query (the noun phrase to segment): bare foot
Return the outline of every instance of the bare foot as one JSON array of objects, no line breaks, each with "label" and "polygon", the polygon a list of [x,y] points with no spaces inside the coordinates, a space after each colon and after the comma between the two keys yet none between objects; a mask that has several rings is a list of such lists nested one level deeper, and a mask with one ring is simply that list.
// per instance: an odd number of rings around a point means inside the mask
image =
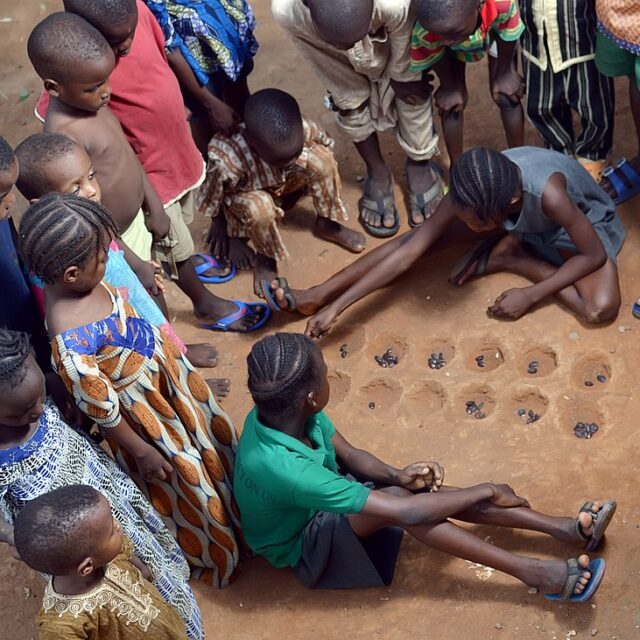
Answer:
[{"label": "bare foot", "polygon": [[221,261],[229,261],[229,238],[227,230],[227,224],[225,215],[221,214],[213,218],[209,239],[210,243],[210,252],[215,258]]},{"label": "bare foot", "polygon": [[[365,182],[364,192],[364,196],[372,200],[377,200],[393,193],[393,182],[391,173],[389,169],[385,167],[386,173],[379,175],[369,174]],[[395,217],[392,208],[388,208],[383,214],[360,206],[360,214],[362,221],[372,227],[377,228],[384,227],[390,229],[394,227],[395,221]]]},{"label": "bare foot", "polygon": [[[561,593],[564,584],[567,578],[568,572],[566,561],[540,561],[538,569],[534,571],[535,575],[530,579],[525,580],[526,583],[539,589],[545,593]],[[587,585],[592,574],[587,570],[589,563],[589,557],[583,554],[579,556],[578,562],[583,571],[574,589],[573,594],[577,595],[583,592]]]},{"label": "bare foot", "polygon": [[[613,198],[618,197],[616,191],[612,183],[607,177],[603,177],[599,185]],[[620,169],[615,169],[615,173],[618,177],[628,188],[632,188],[632,185],[626,175]],[[640,173],[640,155],[627,161],[636,172]]]},{"label": "bare foot", "polygon": [[[437,181],[436,169],[431,161],[426,161],[418,162],[407,158],[406,167],[407,179],[410,192],[417,195],[426,193]],[[422,225],[435,211],[435,209],[442,198],[442,191],[439,196],[435,198],[426,204],[423,210],[413,205],[410,206],[410,214],[411,220],[414,226]]]},{"label": "bare foot", "polygon": [[249,270],[254,268],[256,259],[256,254],[248,245],[248,241],[244,238],[229,238],[229,260],[240,270]]},{"label": "bare foot", "polygon": [[193,366],[200,368],[213,368],[217,366],[218,362],[218,351],[214,346],[206,343],[199,343],[195,344],[186,345],[187,349],[186,357]]},{"label": "bare foot", "polygon": [[339,223],[323,217],[317,217],[314,229],[315,235],[325,240],[336,244],[354,253],[360,253],[365,249],[366,241],[364,234],[349,228]]},{"label": "bare foot", "polygon": [[206,382],[213,394],[216,400],[219,400],[227,397],[230,391],[230,381],[227,379],[207,379]]}]

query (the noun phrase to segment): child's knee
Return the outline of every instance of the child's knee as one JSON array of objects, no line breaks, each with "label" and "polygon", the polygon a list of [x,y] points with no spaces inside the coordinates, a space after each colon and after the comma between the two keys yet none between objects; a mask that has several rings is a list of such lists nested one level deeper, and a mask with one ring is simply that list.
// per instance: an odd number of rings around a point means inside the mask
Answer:
[{"label": "child's knee", "polygon": [[586,306],[583,319],[587,324],[594,325],[610,322],[616,318],[618,314],[620,306],[619,296],[608,293],[597,294],[594,299],[588,302]]}]

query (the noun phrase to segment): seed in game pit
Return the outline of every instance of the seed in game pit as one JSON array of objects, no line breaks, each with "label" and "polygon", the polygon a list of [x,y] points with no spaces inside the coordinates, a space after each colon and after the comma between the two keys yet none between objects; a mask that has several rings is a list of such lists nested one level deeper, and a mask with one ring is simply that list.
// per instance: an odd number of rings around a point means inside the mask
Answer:
[{"label": "seed in game pit", "polygon": [[602,374],[598,374],[600,375],[597,375],[596,380],[600,383],[605,383],[607,380],[606,376]]},{"label": "seed in game pit", "polygon": [[348,355],[348,351],[347,344],[342,344],[340,347],[340,355],[343,359],[347,357]]},{"label": "seed in game pit", "polygon": [[526,409],[522,408],[519,408],[517,414],[518,412],[518,416],[522,417],[526,415],[527,412]]},{"label": "seed in game pit", "polygon": [[370,402],[368,406],[370,410],[371,410],[375,409],[376,405],[375,406],[375,402]]},{"label": "seed in game pit", "polygon": [[428,364],[429,368],[438,370],[445,366],[446,361],[442,352],[438,353],[432,352],[428,360]]},{"label": "seed in game pit", "polygon": [[584,385],[588,387],[592,387],[593,386],[593,382],[590,380],[585,380]]},{"label": "seed in game pit", "polygon": [[530,362],[528,366],[527,373],[533,375],[537,374],[538,370],[539,363],[535,360]]},{"label": "seed in game pit", "polygon": [[578,422],[574,427],[574,435],[579,438],[584,439],[590,439],[599,430],[599,426],[595,423],[590,423]]},{"label": "seed in game pit", "polygon": [[475,359],[477,366],[481,368],[485,368],[486,364],[484,355],[480,355],[475,358]]},{"label": "seed in game pit", "polygon": [[391,368],[395,366],[399,363],[399,358],[394,354],[392,349],[390,348],[381,356],[375,355],[374,358],[378,365],[384,368]]}]

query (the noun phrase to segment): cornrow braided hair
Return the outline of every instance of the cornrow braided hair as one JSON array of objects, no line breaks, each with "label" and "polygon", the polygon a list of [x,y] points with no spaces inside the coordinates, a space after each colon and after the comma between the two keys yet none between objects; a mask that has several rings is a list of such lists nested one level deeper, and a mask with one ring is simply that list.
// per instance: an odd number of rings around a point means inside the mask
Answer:
[{"label": "cornrow braided hair", "polygon": [[248,371],[248,386],[255,404],[266,411],[273,412],[284,411],[296,403],[300,396],[309,392],[316,379],[318,373],[316,364],[319,348],[306,336],[296,333],[279,333],[265,337],[254,345],[247,359]]},{"label": "cornrow braided hair", "polygon": [[20,249],[29,269],[47,283],[53,283],[71,266],[83,266],[102,249],[106,252],[112,239],[119,235],[117,226],[108,210],[97,202],[71,194],[60,194],[54,193],[47,195],[31,206],[24,215],[20,228]]},{"label": "cornrow braided hair", "polygon": [[24,379],[25,371],[24,365],[32,350],[28,334],[20,332],[0,328],[0,384],[8,384],[12,386],[19,384]]},{"label": "cornrow braided hair", "polygon": [[511,161],[503,154],[495,150],[479,147],[469,150],[461,155],[452,168],[450,176],[450,191],[455,201],[465,207],[472,207],[481,221],[497,220],[508,208],[512,198],[520,186],[520,175],[517,165]]}]

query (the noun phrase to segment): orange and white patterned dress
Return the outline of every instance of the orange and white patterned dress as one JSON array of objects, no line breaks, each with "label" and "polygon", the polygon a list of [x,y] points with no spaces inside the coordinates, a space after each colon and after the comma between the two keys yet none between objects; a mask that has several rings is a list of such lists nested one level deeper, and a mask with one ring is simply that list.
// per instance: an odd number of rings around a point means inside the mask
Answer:
[{"label": "orange and white patterned dress", "polygon": [[[172,342],[164,339],[159,329],[139,317],[114,289],[103,283],[113,302],[112,314],[103,320],[57,334],[52,341],[53,364],[82,411],[102,428],[118,462],[139,484],[179,543],[196,577],[217,587],[227,586],[238,563],[241,537],[239,513],[232,494],[233,470],[238,436],[229,418],[219,407],[206,383]],[[168,480],[146,482],[138,473],[133,457],[109,438],[108,429],[118,424],[123,417],[145,441],[156,447],[174,467]]]}]

